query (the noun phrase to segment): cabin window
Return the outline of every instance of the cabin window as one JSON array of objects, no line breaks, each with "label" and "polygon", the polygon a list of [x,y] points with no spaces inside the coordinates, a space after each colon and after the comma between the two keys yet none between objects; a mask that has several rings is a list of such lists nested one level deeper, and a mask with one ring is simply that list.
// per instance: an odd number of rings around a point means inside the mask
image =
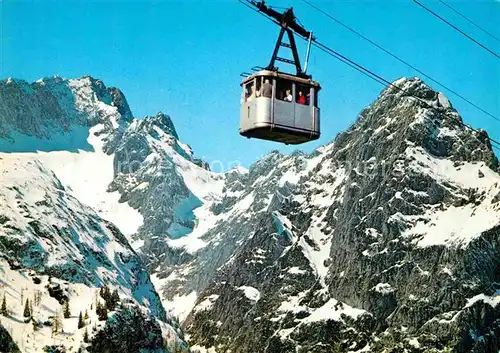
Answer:
[{"label": "cabin window", "polygon": [[256,97],[260,97],[261,95],[262,79],[263,79],[261,75],[260,77],[256,77],[255,82],[256,80]]},{"label": "cabin window", "polygon": [[255,98],[255,93],[254,80],[252,80],[245,85],[245,102],[249,102],[253,99]]},{"label": "cabin window", "polygon": [[267,76],[258,77],[261,82],[260,86],[258,86],[258,96],[269,98],[272,98],[273,90],[273,79]]},{"label": "cabin window", "polygon": [[309,105],[310,103],[310,94],[311,90],[309,86],[301,84],[296,84],[296,93],[295,100],[297,104],[305,105]]},{"label": "cabin window", "polygon": [[281,79],[277,79],[276,90],[276,99],[283,100],[281,101],[293,102],[293,82],[288,80]]}]

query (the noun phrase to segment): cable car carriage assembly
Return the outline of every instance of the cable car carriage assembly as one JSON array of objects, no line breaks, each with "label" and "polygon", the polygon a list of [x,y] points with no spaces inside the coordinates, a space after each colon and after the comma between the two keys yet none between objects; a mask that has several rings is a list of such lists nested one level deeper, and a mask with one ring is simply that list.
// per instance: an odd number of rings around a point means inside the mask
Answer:
[{"label": "cable car carriage assembly", "polygon": [[[318,139],[320,135],[320,112],[318,104],[318,93],[321,88],[318,82],[313,81],[311,76],[306,73],[312,38],[312,33],[306,30],[298,24],[291,8],[281,13],[265,5],[265,1],[257,2],[250,2],[261,12],[270,17],[281,27],[271,60],[267,67],[252,67],[253,74],[247,73],[241,74],[244,78],[241,84],[243,88],[240,113],[240,134],[249,138],[256,138],[280,142],[287,144],[299,144]],[[294,33],[308,40],[308,45],[304,68],[302,69],[295,41]],[[276,61],[294,65],[296,70],[296,75],[279,71],[275,65]],[[291,49],[293,60],[277,56],[281,47]],[[288,35],[288,43],[282,41],[285,33]]]}]

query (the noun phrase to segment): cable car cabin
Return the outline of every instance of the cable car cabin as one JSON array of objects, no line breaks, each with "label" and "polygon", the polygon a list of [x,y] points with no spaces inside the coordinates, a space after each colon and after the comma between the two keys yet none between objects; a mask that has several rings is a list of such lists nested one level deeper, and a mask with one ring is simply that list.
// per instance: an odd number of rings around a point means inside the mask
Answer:
[{"label": "cable car cabin", "polygon": [[320,135],[320,128],[318,98],[318,92],[321,88],[318,83],[309,79],[275,71],[262,70],[245,78],[241,84],[243,89],[240,116],[240,134],[249,138],[256,138],[280,142],[287,144],[299,144],[318,139]]}]

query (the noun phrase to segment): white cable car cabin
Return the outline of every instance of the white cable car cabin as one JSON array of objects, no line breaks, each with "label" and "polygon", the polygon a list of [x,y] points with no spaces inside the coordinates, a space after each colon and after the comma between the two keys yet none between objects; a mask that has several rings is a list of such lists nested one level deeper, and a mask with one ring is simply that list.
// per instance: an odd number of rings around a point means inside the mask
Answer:
[{"label": "white cable car cabin", "polygon": [[[264,1],[250,1],[258,10],[274,20],[272,21],[280,26],[280,31],[270,63],[266,68],[254,67],[255,74],[243,73],[241,106],[240,111],[240,134],[249,138],[256,138],[281,142],[287,144],[299,144],[318,139],[320,135],[320,112],[318,104],[318,93],[321,88],[319,84],[312,80],[311,76],[306,74],[311,42],[314,38],[311,32],[307,31],[297,22],[292,7],[281,13],[266,5]],[[294,37],[294,33],[309,41],[304,68],[302,69]],[[277,60],[295,66],[296,75],[281,72],[275,64]],[[281,46],[290,49],[293,56],[293,60],[277,56]],[[285,32],[288,36],[288,43],[282,41]]]},{"label": "white cable car cabin", "polygon": [[299,144],[318,139],[320,135],[320,111],[318,105],[318,93],[321,88],[319,84],[313,80],[275,71],[261,70],[245,78],[241,84],[243,89],[240,116],[240,134],[249,138],[256,138],[275,141],[287,144]]}]

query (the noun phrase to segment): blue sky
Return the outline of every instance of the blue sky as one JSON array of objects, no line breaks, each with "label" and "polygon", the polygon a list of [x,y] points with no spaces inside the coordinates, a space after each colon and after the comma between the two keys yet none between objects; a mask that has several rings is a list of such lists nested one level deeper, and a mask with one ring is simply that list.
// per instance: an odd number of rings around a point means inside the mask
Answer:
[{"label": "blue sky", "polygon": [[[119,87],[125,94],[135,116],[140,117],[162,111],[172,117],[182,141],[191,145],[197,155],[213,163],[214,169],[227,168],[238,161],[246,167],[274,148],[287,153],[299,148],[307,152],[332,140],[338,132],[352,124],[361,109],[375,100],[383,87],[322,52],[312,50],[309,71],[321,84],[322,136],[320,140],[297,147],[240,137],[238,133],[240,90],[240,73],[255,65],[263,66],[268,63],[279,28],[236,1],[94,1],[90,2],[22,1],[2,0],[0,4],[1,38],[0,76],[20,78],[30,81],[56,74],[70,78],[90,75],[103,80],[106,85]],[[496,116],[500,116],[500,61],[424,11],[410,0],[392,1],[312,1],[320,7],[440,81],[453,88]],[[315,33],[319,40],[390,80],[405,76],[416,76],[415,72],[341,27],[300,1],[267,1],[272,6],[292,6],[301,22]],[[500,38],[499,18],[500,2],[488,1],[447,1]],[[493,138],[500,141],[500,123],[478,111],[431,82],[426,82],[434,88],[444,91],[467,123],[487,129]],[[441,14],[495,51],[500,53],[500,44],[453,13],[437,1],[422,0],[425,4]]]}]

